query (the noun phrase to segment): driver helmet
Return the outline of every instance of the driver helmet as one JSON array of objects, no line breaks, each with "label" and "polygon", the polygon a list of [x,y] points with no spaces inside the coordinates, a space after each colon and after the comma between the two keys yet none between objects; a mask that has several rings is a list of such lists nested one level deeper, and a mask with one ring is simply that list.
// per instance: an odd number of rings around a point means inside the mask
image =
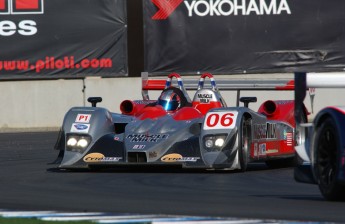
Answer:
[{"label": "driver helmet", "polygon": [[158,99],[158,105],[160,105],[167,111],[173,111],[177,110],[180,106],[181,102],[180,98],[173,90],[170,90],[163,92]]}]

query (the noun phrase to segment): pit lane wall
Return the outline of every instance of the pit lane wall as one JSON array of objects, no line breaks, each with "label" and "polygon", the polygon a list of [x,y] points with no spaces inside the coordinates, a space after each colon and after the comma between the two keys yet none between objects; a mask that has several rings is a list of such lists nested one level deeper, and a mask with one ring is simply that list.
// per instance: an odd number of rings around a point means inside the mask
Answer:
[{"label": "pit lane wall", "polygon": [[[128,99],[142,99],[141,92],[141,78],[107,78],[89,77],[89,78],[73,80],[63,80],[23,81],[8,81],[0,82],[1,97],[0,97],[2,104],[0,112],[0,132],[35,131],[43,131],[58,130],[62,123],[65,114],[71,107],[78,106],[90,106],[86,99],[91,96],[101,96],[104,100],[96,106],[104,107],[113,112],[119,112],[119,106],[122,101]],[[345,94],[345,89],[316,89],[312,108],[309,94],[308,93],[305,102],[308,109],[312,113],[310,118],[326,105],[345,105],[345,101],[343,97]],[[270,99],[274,100],[287,99],[294,99],[294,91],[242,91],[240,96],[257,96],[258,102],[249,104],[251,109],[257,110],[264,101]],[[220,91],[228,106],[236,106],[236,91]],[[151,99],[157,99],[159,95],[160,91],[151,91],[150,94]],[[231,78],[243,78],[250,79],[251,76],[246,75],[237,77],[231,76]],[[189,91],[190,98],[194,97],[194,91]],[[293,74],[288,74],[284,76],[293,78]],[[217,75],[215,77],[217,82]],[[198,78],[196,77],[196,83]]]},{"label": "pit lane wall", "polygon": [[141,78],[100,78],[94,77],[74,80],[66,80],[62,79],[58,80],[30,81],[12,81],[0,82],[1,97],[0,98],[3,103],[0,112],[0,132],[26,131],[57,130],[61,125],[65,114],[71,107],[78,106],[90,106],[86,99],[90,96],[101,96],[104,100],[96,106],[106,107],[111,111],[115,111],[119,112],[119,106],[123,99],[141,99]]}]

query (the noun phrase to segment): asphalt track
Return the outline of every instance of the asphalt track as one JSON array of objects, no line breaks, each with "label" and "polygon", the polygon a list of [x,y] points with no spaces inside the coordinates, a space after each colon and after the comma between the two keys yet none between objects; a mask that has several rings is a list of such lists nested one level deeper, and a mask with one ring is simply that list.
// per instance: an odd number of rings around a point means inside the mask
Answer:
[{"label": "asphalt track", "polygon": [[103,212],[145,214],[185,215],[202,216],[274,219],[283,220],[345,222],[345,202],[328,202],[321,197],[317,186],[297,183],[293,179],[293,168],[275,169],[269,169],[263,164],[253,164],[246,173],[235,172],[187,171],[172,169],[152,169],[144,168],[118,169],[105,172],[88,172],[80,171],[74,172],[56,171],[53,165],[47,164],[55,159],[57,153],[53,148],[57,135],[56,131],[46,133],[0,133],[0,209],[29,210],[49,210],[75,212]]}]

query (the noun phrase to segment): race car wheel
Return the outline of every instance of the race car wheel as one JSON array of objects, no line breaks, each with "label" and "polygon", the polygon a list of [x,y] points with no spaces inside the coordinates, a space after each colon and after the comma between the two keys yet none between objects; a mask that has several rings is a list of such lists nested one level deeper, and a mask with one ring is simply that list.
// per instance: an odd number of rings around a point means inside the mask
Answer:
[{"label": "race car wheel", "polygon": [[315,156],[315,164],[314,166],[319,188],[323,196],[328,200],[337,201],[341,201],[345,200],[345,187],[338,183],[337,178],[339,171],[339,166],[340,160],[339,156],[340,150],[340,141],[335,122],[332,118],[326,118],[321,125],[317,130],[314,136],[314,140],[313,144]]},{"label": "race car wheel", "polygon": [[251,130],[250,132],[251,124],[251,119],[247,119],[243,117],[241,121],[241,123],[239,131],[239,155],[240,171],[242,172],[246,171],[249,160],[249,155],[251,140]]}]

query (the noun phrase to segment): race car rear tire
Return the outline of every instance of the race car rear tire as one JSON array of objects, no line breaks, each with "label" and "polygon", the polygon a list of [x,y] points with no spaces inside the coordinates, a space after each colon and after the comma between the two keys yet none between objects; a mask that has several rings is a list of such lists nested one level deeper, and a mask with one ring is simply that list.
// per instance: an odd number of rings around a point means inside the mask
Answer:
[{"label": "race car rear tire", "polygon": [[249,160],[249,154],[251,142],[251,129],[250,131],[251,125],[251,119],[246,119],[244,116],[241,121],[241,123],[239,131],[239,156],[240,170],[241,172],[245,172],[247,169],[248,164]]},{"label": "race car rear tire", "polygon": [[313,143],[315,159],[315,163],[314,167],[317,180],[319,188],[322,194],[327,200],[336,201],[345,201],[345,186],[340,184],[339,183],[337,178],[339,173],[340,159],[340,138],[337,129],[335,121],[331,118],[326,118],[319,127],[314,134]]}]

